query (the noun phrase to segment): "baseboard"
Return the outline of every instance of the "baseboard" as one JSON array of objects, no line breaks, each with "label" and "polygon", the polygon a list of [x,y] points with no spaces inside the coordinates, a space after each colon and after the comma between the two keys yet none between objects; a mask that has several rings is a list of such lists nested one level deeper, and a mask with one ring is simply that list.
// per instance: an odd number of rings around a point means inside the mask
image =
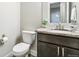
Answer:
[{"label": "baseboard", "polygon": [[3,57],[12,57],[13,55],[12,56],[12,51],[10,52],[6,55]]},{"label": "baseboard", "polygon": [[37,51],[33,50],[31,50],[31,55],[35,56],[36,58],[37,56]]}]

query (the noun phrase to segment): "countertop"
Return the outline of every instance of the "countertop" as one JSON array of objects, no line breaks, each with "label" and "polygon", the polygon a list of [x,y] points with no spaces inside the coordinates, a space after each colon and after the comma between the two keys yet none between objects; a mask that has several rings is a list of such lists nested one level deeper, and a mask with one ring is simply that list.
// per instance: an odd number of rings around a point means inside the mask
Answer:
[{"label": "countertop", "polygon": [[79,38],[79,31],[72,32],[68,31],[57,30],[53,30],[46,28],[40,28],[35,31],[39,33],[50,34],[59,35],[63,36],[67,36],[72,37]]}]

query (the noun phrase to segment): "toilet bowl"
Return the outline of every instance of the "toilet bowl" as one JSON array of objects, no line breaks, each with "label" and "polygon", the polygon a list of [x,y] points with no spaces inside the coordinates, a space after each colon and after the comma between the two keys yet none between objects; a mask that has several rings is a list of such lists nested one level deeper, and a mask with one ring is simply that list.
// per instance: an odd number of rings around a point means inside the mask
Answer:
[{"label": "toilet bowl", "polygon": [[35,38],[35,32],[29,31],[22,31],[23,38],[23,42],[16,44],[13,48],[13,56],[20,57],[24,57],[22,56],[27,55],[28,56],[30,48],[30,47],[32,43]]},{"label": "toilet bowl", "polygon": [[30,44],[27,44],[22,42],[18,44],[13,47],[13,55],[19,57],[21,57],[25,54],[27,54],[28,50],[29,52]]}]

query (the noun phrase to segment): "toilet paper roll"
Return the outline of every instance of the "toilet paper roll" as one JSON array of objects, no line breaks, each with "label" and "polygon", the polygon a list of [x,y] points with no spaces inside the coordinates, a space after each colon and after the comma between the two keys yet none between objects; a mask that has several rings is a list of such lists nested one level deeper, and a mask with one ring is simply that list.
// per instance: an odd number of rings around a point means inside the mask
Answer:
[{"label": "toilet paper roll", "polygon": [[3,37],[3,42],[7,42],[8,41],[8,37]]}]

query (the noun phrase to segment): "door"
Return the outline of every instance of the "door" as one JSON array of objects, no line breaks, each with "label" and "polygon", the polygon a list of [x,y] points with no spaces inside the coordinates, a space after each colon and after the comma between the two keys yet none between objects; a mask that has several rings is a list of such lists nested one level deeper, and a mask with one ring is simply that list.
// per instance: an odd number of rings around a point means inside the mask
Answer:
[{"label": "door", "polygon": [[64,47],[63,49],[62,47],[62,56],[67,57],[79,57],[79,50],[77,50],[69,48]]},{"label": "door", "polygon": [[39,57],[55,57],[59,56],[59,47],[55,45],[46,43],[44,42],[40,42],[39,40],[38,44],[37,49],[38,47],[37,52],[38,52],[37,55]]}]

